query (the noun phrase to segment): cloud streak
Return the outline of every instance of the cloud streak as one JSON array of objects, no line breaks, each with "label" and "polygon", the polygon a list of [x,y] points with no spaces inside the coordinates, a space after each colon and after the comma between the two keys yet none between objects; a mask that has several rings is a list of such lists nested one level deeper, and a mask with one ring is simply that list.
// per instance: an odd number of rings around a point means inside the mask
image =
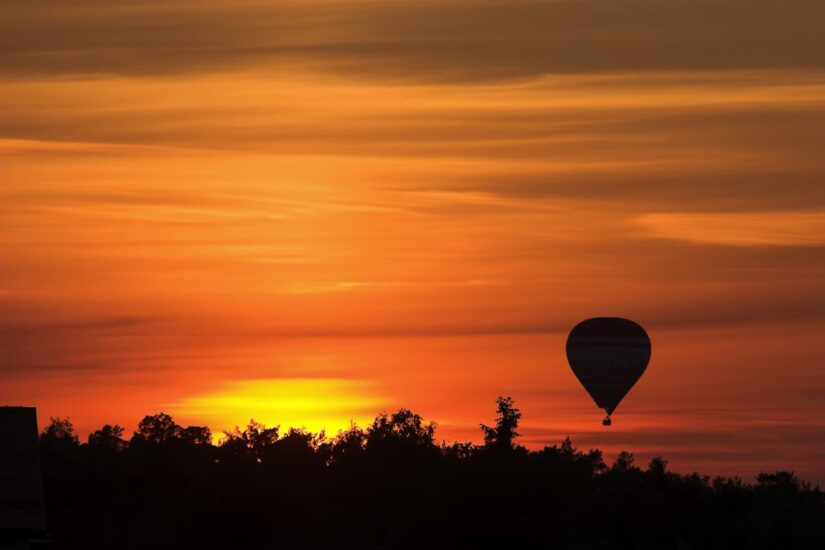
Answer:
[{"label": "cloud streak", "polygon": [[644,215],[638,219],[638,223],[654,237],[679,240],[701,244],[737,246],[820,246],[825,245],[825,211],[819,210],[810,211],[773,212],[699,213],[653,213]]},{"label": "cloud streak", "polygon": [[178,74],[263,64],[278,72],[306,65],[373,78],[428,80],[518,79],[546,73],[684,69],[729,69],[765,67],[824,68],[820,52],[825,44],[817,22],[824,16],[822,4],[815,0],[796,0],[780,5],[769,0],[718,2],[655,2],[644,0],[529,1],[525,2],[477,1],[319,2],[232,2],[211,0],[206,2],[73,3],[71,8],[59,2],[4,2],[0,16],[0,65],[6,75],[105,74]]}]

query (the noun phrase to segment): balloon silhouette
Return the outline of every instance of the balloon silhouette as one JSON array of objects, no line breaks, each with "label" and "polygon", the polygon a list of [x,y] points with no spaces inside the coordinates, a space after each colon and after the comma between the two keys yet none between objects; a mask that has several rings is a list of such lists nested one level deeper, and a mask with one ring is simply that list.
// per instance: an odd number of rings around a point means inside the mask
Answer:
[{"label": "balloon silhouette", "polygon": [[607,414],[602,425],[610,426],[612,413],[645,371],[651,357],[651,344],[648,335],[640,325],[626,318],[590,318],[575,326],[567,338],[566,351],[568,361],[575,375],[593,399],[598,407],[604,409]]}]

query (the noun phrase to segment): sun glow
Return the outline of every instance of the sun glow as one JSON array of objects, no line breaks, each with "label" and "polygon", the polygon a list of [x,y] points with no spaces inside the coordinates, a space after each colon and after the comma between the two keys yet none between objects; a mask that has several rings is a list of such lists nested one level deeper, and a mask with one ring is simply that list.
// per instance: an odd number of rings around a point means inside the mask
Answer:
[{"label": "sun glow", "polygon": [[219,432],[232,430],[236,426],[242,428],[252,419],[269,427],[280,426],[283,433],[290,427],[301,428],[317,433],[323,430],[330,435],[334,435],[340,430],[348,428],[353,422],[361,426],[367,425],[382,408],[389,405],[388,399],[379,397],[370,384],[360,381],[344,379],[259,379],[232,381],[212,392],[188,397],[170,406],[176,416],[193,418],[208,424],[220,439]]}]

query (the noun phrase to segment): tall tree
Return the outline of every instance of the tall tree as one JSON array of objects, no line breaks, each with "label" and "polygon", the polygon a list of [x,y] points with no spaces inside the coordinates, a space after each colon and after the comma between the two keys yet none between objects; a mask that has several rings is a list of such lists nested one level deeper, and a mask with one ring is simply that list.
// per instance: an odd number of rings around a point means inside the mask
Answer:
[{"label": "tall tree", "polygon": [[510,397],[500,397],[496,398],[497,408],[497,416],[495,426],[493,427],[482,424],[480,426],[483,432],[484,436],[485,445],[490,448],[506,450],[512,450],[515,445],[515,439],[520,435],[516,430],[518,426],[521,415],[520,410],[514,407],[514,400]]}]

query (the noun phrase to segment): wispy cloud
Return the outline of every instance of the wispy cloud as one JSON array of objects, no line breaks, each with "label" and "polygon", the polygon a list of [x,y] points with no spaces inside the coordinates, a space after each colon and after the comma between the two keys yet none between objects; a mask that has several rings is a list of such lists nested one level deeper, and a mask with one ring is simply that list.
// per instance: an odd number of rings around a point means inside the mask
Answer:
[{"label": "wispy cloud", "polygon": [[811,211],[773,212],[695,213],[654,213],[641,216],[637,222],[653,236],[704,244],[738,246],[818,246],[825,245],[825,210],[813,210]]},{"label": "wispy cloud", "polygon": [[468,1],[314,1],[240,2],[220,0],[201,2],[90,2],[67,4],[56,2],[4,2],[0,14],[0,65],[6,75],[105,74],[179,74],[261,64],[283,72],[308,64],[363,77],[426,80],[518,79],[545,73],[638,70],[751,68],[756,67],[822,67],[823,37],[817,22],[823,18],[823,6],[818,0],[796,0],[781,5],[769,0],[646,2],[605,0],[504,2],[500,0]]}]

